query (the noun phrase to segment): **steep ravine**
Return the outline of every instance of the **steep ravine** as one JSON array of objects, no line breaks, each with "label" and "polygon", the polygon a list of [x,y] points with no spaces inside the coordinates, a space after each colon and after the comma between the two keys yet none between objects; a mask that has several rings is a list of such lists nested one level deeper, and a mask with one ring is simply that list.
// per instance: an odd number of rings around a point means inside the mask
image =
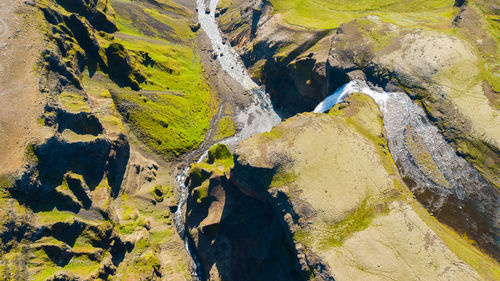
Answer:
[{"label": "steep ravine", "polygon": [[[365,74],[347,77],[351,82],[341,87],[316,108],[316,112],[325,112],[351,93],[360,92],[372,97],[376,101],[384,115],[384,125],[387,135],[388,147],[405,183],[425,207],[442,222],[451,226],[459,233],[471,238],[483,249],[498,260],[499,254],[498,233],[500,202],[498,189],[491,184],[474,168],[458,155],[428,118],[422,109],[403,92],[385,92],[372,89],[362,80],[355,80],[355,78],[365,79]],[[234,232],[237,228],[222,227],[232,222],[226,216],[234,212],[230,207],[244,200],[259,198],[272,206],[275,215],[291,210],[293,214],[293,207],[286,199],[281,201],[271,197],[265,192],[259,195],[253,192],[268,186],[275,170],[271,166],[268,171],[256,171],[252,176],[252,167],[241,169],[237,162],[236,167],[231,170],[231,176],[222,177],[206,170],[201,170],[202,180],[196,184],[191,184],[197,173],[190,172],[191,188],[180,183],[186,195],[184,199],[192,202],[188,206],[188,219],[207,223],[202,216],[208,216],[209,225],[198,225],[192,220],[185,223],[191,231],[195,230],[195,243],[200,251],[205,264],[201,264],[204,272],[213,278],[218,275],[223,280],[231,280],[231,267],[223,264],[228,263],[246,263],[251,261],[242,256],[225,256],[220,254],[226,250],[217,250],[231,244],[232,238],[225,237],[224,243],[214,238],[221,233]],[[197,5],[200,24],[211,40],[214,50],[214,55],[228,73],[248,90],[253,90],[256,98],[254,107],[247,111],[257,110],[256,117],[249,118],[245,113],[240,114],[240,120],[268,121],[273,119],[265,110],[271,104],[266,93],[258,90],[255,84],[248,75],[237,54],[220,36],[215,19],[215,11],[218,1],[211,1],[208,10],[203,0],[198,0]],[[302,272],[312,272],[321,280],[330,280],[328,265],[310,253],[300,251]],[[249,123],[236,137],[223,141],[232,148],[240,141],[260,131]],[[201,191],[197,184],[204,186],[206,180],[207,197],[210,204],[202,200],[201,207],[196,205],[194,195],[199,196]],[[243,173],[251,178],[250,183],[269,180],[259,184],[259,188],[241,186]],[[341,73],[336,78],[346,80],[346,76]],[[311,271],[307,264],[317,267]],[[242,217],[246,217],[250,214],[238,213]],[[242,190],[244,195],[234,195]],[[193,192],[190,199],[186,192]],[[250,204],[247,208],[251,210],[254,205]],[[254,178],[268,175],[262,179]],[[288,226],[284,224],[285,234]],[[274,122],[263,122],[267,125]],[[234,270],[242,269],[236,266]],[[330,76],[335,75],[332,70]]]},{"label": "steep ravine", "polygon": [[401,173],[406,184],[429,211],[441,221],[451,226],[461,234],[465,234],[478,243],[480,247],[497,259],[500,259],[499,229],[500,221],[500,193],[498,189],[483,178],[481,174],[462,158],[456,154],[455,150],[444,140],[436,127],[431,124],[423,110],[404,93],[400,92],[380,92],[369,88],[364,81],[354,80],[340,88],[332,95],[328,97],[316,108],[315,112],[324,112],[343,100],[348,95],[354,93],[362,93],[371,97],[376,101],[384,115],[384,125],[387,135],[389,149]]},{"label": "steep ravine", "polygon": [[[239,56],[233,48],[225,44],[221,37],[215,17],[215,11],[219,0],[210,1],[208,6],[204,0],[197,0],[196,4],[200,26],[208,37],[212,46],[212,51],[222,69],[252,95],[253,103],[238,114],[235,121],[240,125],[240,129],[235,135],[220,142],[234,148],[238,142],[251,136],[260,133],[271,130],[271,128],[282,120],[274,110],[268,94],[263,90],[250,78]],[[187,250],[192,256],[196,266],[196,274],[195,278],[202,280],[206,279],[196,251],[191,238],[185,231],[185,205],[188,198],[188,188],[185,182],[189,170],[189,166],[180,170],[177,179],[181,192],[177,209],[174,218],[178,233],[185,241],[185,246]],[[199,162],[205,158],[208,154],[208,150],[200,155]]]}]

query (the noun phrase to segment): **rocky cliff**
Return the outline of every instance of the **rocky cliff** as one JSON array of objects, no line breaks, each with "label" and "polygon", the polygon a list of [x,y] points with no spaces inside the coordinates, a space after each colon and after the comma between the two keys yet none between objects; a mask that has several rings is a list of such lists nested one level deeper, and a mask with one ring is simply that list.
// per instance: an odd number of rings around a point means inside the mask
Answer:
[{"label": "rocky cliff", "polygon": [[[36,65],[39,93],[43,98],[43,112],[36,123],[42,133],[26,147],[24,154],[25,167],[1,177],[0,219],[0,280],[105,280],[109,279],[132,280],[191,280],[190,269],[194,265],[173,225],[173,214],[176,209],[178,192],[174,185],[176,158],[198,146],[202,142],[210,124],[210,94],[197,55],[187,47],[194,43],[194,34],[189,28],[191,8],[169,2],[143,1],[138,2],[73,0],[69,1],[28,1],[18,4],[30,11],[30,19],[36,22],[37,28],[46,42]],[[183,112],[171,112],[175,101],[191,109],[189,116],[200,122],[195,129],[177,126],[179,115],[184,116]],[[177,52],[175,63],[184,56],[191,68],[179,73],[180,66],[174,65],[172,59],[163,55],[169,51]],[[175,84],[196,78],[201,82],[188,89]],[[163,32],[165,38],[155,41],[148,32]],[[131,12],[143,17],[131,23],[127,21]],[[175,31],[167,22],[176,21]],[[180,88],[188,93],[181,97]],[[167,47],[169,40],[177,43]],[[173,103],[164,105],[171,98]],[[139,121],[149,119],[147,124]],[[157,17],[161,13],[169,15]]]},{"label": "rocky cliff", "polygon": [[[469,280],[494,279],[499,274],[496,262],[478,251],[465,240],[439,223],[421,207],[405,184],[389,152],[382,117],[377,105],[368,97],[354,94],[343,104],[337,106],[326,115],[300,114],[275,127],[271,132],[255,136],[241,143],[235,151],[233,164],[229,152],[225,152],[227,161],[210,161],[193,166],[188,181],[191,194],[188,208],[187,225],[194,239],[197,252],[203,257],[200,261],[211,280],[261,280],[254,274],[265,274],[264,280],[277,280],[269,277],[279,269],[268,271],[268,267],[259,267],[259,261],[249,262],[254,266],[253,273],[237,279],[234,271],[243,264],[248,265],[248,257],[239,255],[238,248],[253,244],[252,250],[244,251],[248,254],[258,248],[261,258],[268,258],[269,248],[278,247],[283,239],[279,237],[283,232],[291,250],[278,252],[279,261],[291,259],[301,280],[355,280],[417,279],[423,276],[432,280],[451,279]],[[246,207],[240,211],[252,213],[252,225],[260,226],[250,229],[232,221],[236,206],[241,206],[243,201]],[[261,215],[269,204],[271,213]],[[486,266],[474,267],[480,261]],[[248,216],[238,213],[240,218]],[[281,270],[280,276],[287,276]],[[256,244],[254,236],[259,237]]]},{"label": "rocky cliff", "polygon": [[[476,169],[469,178],[479,178],[477,183],[463,183],[453,180],[452,186],[463,186],[454,196],[447,196],[449,188],[434,177],[434,182],[443,187],[439,193],[409,176],[410,168],[404,162],[411,158],[410,154],[424,154],[408,129],[407,140],[415,145],[413,149],[407,145],[401,149],[395,144],[390,148],[400,171],[420,202],[441,221],[474,240],[486,251],[498,258],[498,244],[494,242],[497,235],[498,177],[499,137],[496,93],[498,86],[498,34],[494,31],[497,26],[498,7],[483,1],[462,1],[430,4],[426,1],[407,3],[392,3],[383,7],[377,3],[349,4],[333,2],[302,5],[294,2],[274,1],[251,2],[221,1],[219,5],[221,25],[231,43],[235,45],[247,64],[270,92],[275,105],[281,108],[284,114],[311,110],[311,105],[316,104],[346,82],[356,79],[367,81],[372,87],[392,92],[404,92],[420,105],[432,124],[438,127],[440,133],[459,155]],[[457,175],[466,168],[459,168],[450,163],[438,168],[451,170]],[[468,186],[482,186],[486,188],[481,192],[465,192]],[[417,160],[412,165],[423,165],[424,159]],[[465,214],[466,220],[456,219]],[[229,28],[236,25],[243,26],[237,29]],[[445,161],[434,156],[434,161]],[[252,24],[259,27],[255,29],[249,28]],[[362,8],[370,8],[370,13]]]},{"label": "rocky cliff", "polygon": [[[200,0],[15,0],[0,3],[0,151],[0,280],[10,280],[495,280],[499,280],[500,171],[499,66],[499,6],[494,1],[410,0],[395,1],[287,0],[220,0],[216,9],[197,10]],[[311,113],[317,104],[347,82],[355,80],[384,98],[375,101],[363,93],[352,93],[324,114]],[[204,21],[195,19],[200,15],[217,19],[224,41],[213,43]],[[229,47],[233,47],[262,89],[255,88]],[[252,136],[280,121],[274,110],[287,119],[268,132]],[[237,75],[227,73],[231,66]]]}]

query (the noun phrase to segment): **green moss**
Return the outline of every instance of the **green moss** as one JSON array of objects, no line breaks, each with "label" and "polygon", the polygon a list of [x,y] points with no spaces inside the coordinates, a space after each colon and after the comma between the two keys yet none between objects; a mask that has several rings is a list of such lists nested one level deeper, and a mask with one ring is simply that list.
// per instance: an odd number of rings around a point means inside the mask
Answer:
[{"label": "green moss", "polygon": [[366,198],[359,208],[349,215],[342,221],[329,226],[319,239],[319,244],[321,248],[327,248],[341,246],[343,241],[354,233],[361,231],[367,228],[376,214],[376,208],[368,204],[368,200]]},{"label": "green moss", "polygon": [[211,166],[209,164],[205,163],[195,163],[197,164],[192,164],[192,165],[189,172],[189,178],[192,186],[197,186],[201,185],[204,181],[210,177],[210,170]]},{"label": "green moss", "polygon": [[65,267],[64,265],[64,269],[69,271],[75,274],[76,275],[83,277],[88,277],[99,269],[99,263],[95,261],[93,261],[89,259],[85,256],[81,256],[79,257],[73,257],[70,261]]},{"label": "green moss", "polygon": [[394,38],[398,36],[398,32],[380,28],[380,24],[371,20],[363,18],[356,21],[360,26],[360,31],[366,34],[371,40],[374,44],[376,51],[380,50],[392,43]]},{"label": "green moss", "polygon": [[283,15],[285,21],[289,24],[308,28],[329,29],[338,27],[341,23],[345,23],[357,18],[363,17],[369,15],[376,15],[384,20],[394,22],[407,26],[446,26],[450,22],[453,15],[453,0],[405,0],[401,1],[395,0],[363,0],[359,1],[341,0],[270,0],[275,12]]},{"label": "green moss", "polygon": [[263,138],[267,138],[271,140],[279,139],[283,136],[285,132],[283,131],[285,130],[280,127],[274,127],[270,132],[266,132],[261,134],[261,135]]},{"label": "green moss", "polygon": [[296,243],[300,243],[304,245],[311,245],[314,239],[314,237],[312,233],[304,228],[299,228],[294,234],[293,236],[294,240]]},{"label": "green moss", "polygon": [[226,145],[224,144],[216,144],[209,149],[208,154],[208,164],[212,164],[218,161],[231,161],[233,160],[233,156]]},{"label": "green moss", "polygon": [[269,187],[270,188],[283,186],[292,183],[298,178],[298,174],[297,174],[293,171],[286,169],[278,169],[277,173],[273,176],[272,181]]},{"label": "green moss", "polygon": [[173,197],[173,188],[169,186],[157,185],[156,185],[152,188],[151,193],[156,202],[163,202],[165,198],[169,198]]},{"label": "green moss", "polygon": [[201,204],[209,197],[209,181],[204,181],[201,185],[193,190],[192,194],[193,198],[196,202],[196,203]]},{"label": "green moss", "polygon": [[216,130],[214,138],[213,136],[214,141],[218,141],[223,139],[234,135],[235,133],[234,123],[232,117],[227,116],[220,119],[217,125],[217,129]]},{"label": "green moss", "polygon": [[[191,11],[171,1],[159,1],[159,5],[170,13],[162,13],[141,2],[130,2],[130,9],[121,8],[117,10],[117,21],[120,31],[115,36],[112,44],[121,44],[127,52],[136,69],[146,78],[143,82],[138,81],[140,88],[144,90],[139,93],[120,89],[111,89],[113,100],[133,131],[153,152],[161,154],[170,160],[197,147],[204,139],[210,125],[210,121],[215,111],[213,99],[208,83],[205,77],[200,56],[196,51],[197,43],[189,27]],[[101,46],[111,46],[109,41],[104,38],[99,38]],[[124,3],[129,1],[116,1]],[[136,17],[132,15],[137,12]]]},{"label": "green moss", "polygon": [[173,28],[176,36],[176,39],[184,41],[191,38],[195,35],[191,30],[188,22],[189,18],[187,16],[182,18],[170,16],[169,14],[163,13],[158,12],[160,11],[149,9],[145,9],[143,10],[153,18]]},{"label": "green moss", "polygon": [[140,90],[139,84],[145,81],[146,79],[139,69],[138,70],[136,66],[134,60],[131,59],[128,52],[122,44],[116,42],[112,42],[105,50],[105,52],[108,63],[108,70],[110,78],[116,82],[121,86],[130,86],[134,90]]},{"label": "green moss", "polygon": [[148,224],[148,223],[144,218],[140,217],[138,217],[138,218],[133,221],[132,221],[125,223],[119,225],[118,228],[119,233],[126,235],[130,234],[137,230],[139,230],[145,228]]},{"label": "green moss", "polygon": [[79,112],[90,112],[90,108],[88,104],[84,99],[84,97],[78,94],[66,92],[62,92],[58,97],[58,100],[62,107],[66,110],[70,112],[78,113]]},{"label": "green moss", "polygon": [[[46,280],[58,271],[62,269],[54,265],[51,266],[50,263],[46,263],[44,267],[42,267],[40,271],[35,274],[34,273],[33,279],[36,281],[44,281]],[[35,255],[43,253],[45,255],[44,251],[42,250],[38,250],[40,251],[35,252]],[[47,256],[48,261],[50,261],[50,260]]]},{"label": "green moss", "polygon": [[36,213],[38,218],[38,222],[41,224],[50,224],[54,223],[59,222],[71,221],[75,219],[75,217],[74,213],[67,211],[60,211],[55,208],[51,211],[47,211],[41,212]]},{"label": "green moss", "polygon": [[159,245],[164,243],[170,241],[175,234],[176,234],[174,230],[171,228],[165,228],[167,229],[151,231],[150,234],[151,240],[153,244]]},{"label": "green moss", "polygon": [[224,9],[227,9],[231,7],[233,1],[231,0],[220,0],[218,3],[217,8],[222,9],[220,10]]},{"label": "green moss", "polygon": [[39,160],[36,152],[37,146],[34,144],[28,144],[26,148],[25,149],[25,158],[28,163],[32,165],[33,165],[39,162]]},{"label": "green moss", "polygon": [[13,187],[15,183],[15,179],[13,176],[9,175],[0,175],[0,190],[2,193],[4,189],[7,189]]},{"label": "green moss", "polygon": [[[156,64],[155,68],[149,68],[144,71],[148,77],[149,84],[142,87],[162,91],[145,94],[125,91],[112,91],[113,98],[120,111],[139,138],[155,152],[162,154],[169,158],[178,156],[196,147],[202,142],[209,127],[212,114],[210,93],[205,80],[201,75],[201,64],[197,58],[195,61],[185,62],[187,66],[174,66],[181,72],[169,74],[169,71],[160,69],[161,64]],[[180,58],[177,63],[182,63]],[[164,53],[169,54],[168,49]]]}]

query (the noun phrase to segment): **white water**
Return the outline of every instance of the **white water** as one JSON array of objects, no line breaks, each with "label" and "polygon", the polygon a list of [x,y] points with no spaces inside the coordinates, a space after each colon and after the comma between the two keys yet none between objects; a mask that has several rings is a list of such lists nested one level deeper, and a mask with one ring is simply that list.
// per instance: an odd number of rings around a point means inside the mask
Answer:
[{"label": "white water", "polygon": [[[412,179],[416,184],[410,187],[415,194],[424,191],[434,195],[429,203],[432,211],[439,210],[447,200],[457,200],[456,212],[462,214],[465,219],[475,223],[478,212],[487,223],[488,232],[475,234],[478,235],[491,235],[499,232],[500,218],[500,194],[497,188],[488,183],[467,161],[457,155],[455,151],[443,137],[439,131],[428,119],[422,108],[409,98],[407,94],[400,92],[380,92],[372,89],[363,81],[356,80],[348,83],[339,88],[316,107],[314,112],[319,113],[326,112],[336,104],[343,101],[345,97],[353,93],[362,93],[374,98],[384,116],[384,125],[388,142],[388,146],[392,156],[405,177]],[[407,138],[411,138],[414,134],[423,142],[421,149],[429,154],[439,170],[443,180],[433,171],[429,172],[419,164],[407,146]],[[472,208],[477,212],[465,211]],[[483,231],[472,228],[471,231]]]},{"label": "white water", "polygon": [[343,101],[347,96],[353,93],[362,93],[372,97],[379,106],[382,112],[386,111],[387,102],[391,96],[391,94],[386,92],[379,92],[374,90],[367,85],[364,81],[360,80],[353,80],[337,89],[334,93],[326,98],[320,103],[317,106],[314,111],[316,113],[323,113],[329,110],[336,104]]},{"label": "white water", "polygon": [[210,14],[205,13],[206,7],[205,0],[197,0],[198,18],[202,29],[207,35],[211,43],[213,52],[217,55],[217,60],[225,72],[236,81],[240,83],[244,88],[252,93],[253,104],[236,117],[236,122],[244,125],[237,139],[242,140],[254,134],[272,130],[273,126],[279,123],[281,119],[273,108],[269,95],[258,86],[251,78],[248,74],[247,70],[236,51],[228,44],[224,44],[218,26],[215,16],[215,12],[219,0],[214,0],[210,1]]},{"label": "white water", "polygon": [[[214,0],[210,1],[210,14],[205,13],[206,7],[205,0],[197,0],[198,18],[201,28],[207,35],[211,43],[213,52],[217,53],[217,60],[225,72],[236,81],[240,83],[243,88],[252,93],[252,97],[253,103],[235,117],[236,124],[242,124],[241,129],[236,135],[220,142],[232,147],[241,141],[255,134],[269,131],[277,124],[281,122],[281,119],[273,108],[269,95],[258,86],[251,78],[248,74],[246,68],[235,50],[231,47],[223,43],[222,39],[215,16],[218,0]],[[176,177],[181,192],[177,210],[174,217],[177,230],[180,236],[184,238],[186,250],[190,253],[196,265],[198,278],[204,279],[200,270],[200,265],[196,254],[190,249],[189,242],[189,238],[185,236],[184,208],[187,198],[188,188],[186,187],[185,182],[190,167],[185,167]],[[199,157],[198,162],[202,161],[206,157],[208,150]]]}]

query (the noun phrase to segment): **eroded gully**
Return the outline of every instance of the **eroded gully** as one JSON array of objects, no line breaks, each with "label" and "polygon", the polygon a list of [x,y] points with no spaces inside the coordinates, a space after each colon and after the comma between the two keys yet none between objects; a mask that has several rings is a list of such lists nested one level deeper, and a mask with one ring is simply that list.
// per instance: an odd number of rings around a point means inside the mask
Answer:
[{"label": "eroded gully", "polygon": [[[493,255],[498,252],[500,240],[498,236],[500,225],[500,195],[498,190],[488,182],[468,163],[456,154],[454,149],[445,141],[437,129],[428,119],[423,110],[404,93],[377,91],[371,88],[363,81],[354,80],[341,87],[317,106],[314,112],[319,113],[326,111],[352,93],[363,93],[373,98],[383,114],[389,149],[406,183],[421,202],[442,221],[477,240],[483,240],[479,243],[482,247],[490,248]],[[232,147],[252,135],[268,131],[281,120],[274,110],[269,97],[248,75],[240,57],[233,48],[223,42],[215,16],[218,0],[210,0],[208,10],[204,0],[197,0],[198,19],[202,29],[208,37],[222,69],[247,90],[252,92],[253,103],[236,117],[236,122],[243,125],[241,131],[232,137],[220,142]],[[199,269],[196,254],[191,249],[189,238],[185,233],[185,226],[183,209],[187,196],[187,189],[184,183],[189,167],[185,167],[177,178],[181,191],[178,210],[175,215],[175,222],[179,233],[185,240],[186,248],[192,256],[195,263]],[[434,170],[424,167],[416,154],[408,144],[417,142],[422,150],[430,156],[435,165]],[[197,269],[198,279],[204,280],[201,272]],[[199,162],[206,156],[206,152],[199,158]]]},{"label": "eroded gully", "polygon": [[364,81],[354,80],[339,88],[316,107],[315,112],[320,113],[326,111],[352,93],[362,93],[373,98],[378,105],[384,117],[384,125],[387,136],[389,150],[405,182],[420,202],[435,216],[441,221],[451,226],[460,233],[465,233],[471,238],[478,242],[479,246],[498,259],[500,255],[500,191],[490,183],[464,159],[456,154],[455,150],[444,139],[437,128],[431,123],[421,107],[409,98],[405,93],[377,91],[369,87]]},{"label": "eroded gully", "polygon": [[[229,76],[242,85],[244,89],[252,93],[252,104],[238,114],[235,119],[236,123],[241,124],[241,129],[234,136],[218,142],[233,148],[241,141],[253,135],[271,130],[273,126],[281,122],[281,119],[273,108],[269,95],[250,78],[239,56],[233,48],[225,44],[222,39],[215,16],[218,0],[197,0],[196,5],[198,13],[198,20],[202,29],[206,34],[210,41],[212,47],[212,51],[217,54],[217,60],[221,67]],[[176,213],[174,219],[177,230],[179,234],[184,240],[186,249],[190,254],[196,266],[196,273],[192,273],[194,279],[205,280],[195,251],[190,238],[185,232],[185,221],[184,206],[187,200],[188,192],[185,182],[189,170],[189,166],[183,168],[176,178],[181,192]],[[198,162],[203,160],[207,154],[207,150],[199,157]],[[209,1],[208,13],[205,1]]]}]

